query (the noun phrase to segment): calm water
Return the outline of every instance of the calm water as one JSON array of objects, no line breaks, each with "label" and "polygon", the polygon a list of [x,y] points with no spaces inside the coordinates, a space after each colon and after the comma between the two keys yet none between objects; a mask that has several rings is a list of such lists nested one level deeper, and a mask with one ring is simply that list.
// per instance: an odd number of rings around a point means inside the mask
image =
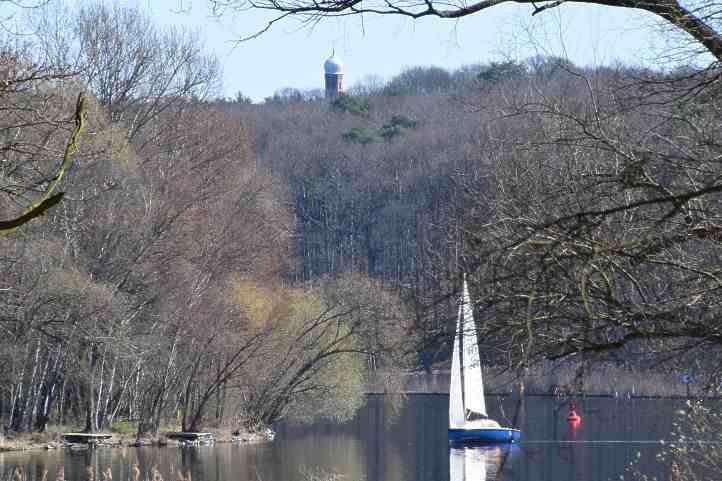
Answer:
[{"label": "calm water", "polygon": [[515,418],[522,429],[523,443],[511,448],[450,450],[446,437],[448,397],[436,395],[410,396],[402,407],[381,396],[370,396],[367,404],[354,421],[346,425],[320,424],[310,427],[279,426],[275,442],[262,445],[237,445],[222,444],[212,447],[183,448],[99,449],[95,452],[71,452],[63,450],[29,454],[12,453],[0,454],[0,467],[6,474],[16,464],[23,464],[30,473],[47,468],[52,481],[58,465],[65,465],[66,480],[85,480],[85,466],[93,463],[99,471],[112,463],[114,481],[129,479],[130,464],[138,461],[144,474],[154,465],[158,465],[167,481],[174,481],[176,468],[191,469],[194,481],[301,481],[320,470],[342,474],[345,481],[502,481],[605,481],[618,478],[638,451],[643,455],[642,467],[655,474],[660,469],[651,460],[660,447],[659,440],[669,437],[673,412],[684,404],[681,400],[596,398],[583,400],[577,404],[583,423],[574,433],[566,423],[567,406],[549,398],[529,397],[520,402],[491,396],[486,399],[493,417],[506,423]]}]

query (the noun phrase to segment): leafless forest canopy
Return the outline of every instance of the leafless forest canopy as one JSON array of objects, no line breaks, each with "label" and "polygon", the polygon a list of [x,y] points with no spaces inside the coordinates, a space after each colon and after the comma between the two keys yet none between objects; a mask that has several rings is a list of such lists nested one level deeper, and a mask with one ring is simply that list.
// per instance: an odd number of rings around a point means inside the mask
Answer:
[{"label": "leafless forest canopy", "polygon": [[717,386],[722,342],[722,121],[719,66],[679,68],[664,72],[617,66],[586,68],[552,57],[467,66],[454,72],[432,67],[409,69],[389,81],[357,85],[332,102],[310,92],[287,88],[255,106],[242,97],[218,99],[219,65],[192,32],[158,29],[138,9],[91,3],[77,9],[40,10],[32,19],[33,36],[4,36],[0,50],[0,336],[0,415],[7,430],[44,430],[49,423],[78,424],[91,432],[129,419],[145,434],[167,425],[190,431],[220,425],[253,429],[281,419],[349,418],[362,402],[365,380],[370,373],[432,368],[446,363],[461,273],[468,275],[485,362],[518,374],[543,362],[591,365],[604,362],[637,368],[694,369],[701,382]]}]

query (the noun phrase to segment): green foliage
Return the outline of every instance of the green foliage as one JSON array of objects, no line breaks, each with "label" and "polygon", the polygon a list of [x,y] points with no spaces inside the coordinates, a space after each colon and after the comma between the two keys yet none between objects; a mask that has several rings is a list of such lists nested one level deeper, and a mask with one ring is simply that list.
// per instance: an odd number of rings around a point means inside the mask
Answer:
[{"label": "green foliage", "polygon": [[369,100],[364,97],[345,95],[339,95],[331,104],[331,109],[336,112],[341,113],[348,113],[359,116],[366,116],[369,114],[370,108]]},{"label": "green foliage", "polygon": [[394,115],[389,122],[385,123],[379,130],[379,135],[387,140],[394,138],[402,134],[404,129],[409,129],[413,130],[417,128],[417,122],[402,115]]},{"label": "green foliage", "polygon": [[229,276],[229,277],[224,295],[227,302],[239,308],[241,316],[248,321],[250,325],[257,328],[261,328],[268,323],[274,306],[274,296],[269,288],[251,280],[244,278],[236,273]]},{"label": "green foliage", "polygon": [[349,143],[358,143],[364,145],[372,143],[378,140],[375,132],[365,127],[354,127],[342,134],[342,138]]},{"label": "green foliage", "polygon": [[340,354],[320,369],[317,374],[320,384],[315,395],[304,396],[294,403],[293,409],[289,411],[289,419],[296,422],[305,423],[311,423],[321,419],[329,419],[339,422],[349,421],[364,404],[364,384],[363,380],[364,362],[357,354]]},{"label": "green foliage", "polygon": [[362,405],[364,398],[364,357],[358,353],[358,342],[340,305],[330,305],[315,290],[285,290],[282,300],[277,301],[272,321],[257,352],[245,368],[244,384],[240,387],[243,394],[240,416],[247,426],[269,424],[283,418],[299,422],[310,422],[323,418],[342,421],[350,419]]},{"label": "green foliage", "polygon": [[[356,339],[351,333],[343,318],[334,319],[326,314],[330,307],[321,298],[310,292],[297,291],[291,298],[286,335],[282,342],[298,343],[299,354],[307,364],[313,362],[315,365],[312,371],[314,375],[306,385],[312,388],[306,393],[298,395],[287,411],[290,419],[299,422],[312,422],[323,418],[345,421],[351,419],[362,405],[364,400],[363,367],[362,358],[354,352],[341,352],[356,349]],[[339,351],[324,359],[320,357],[333,351]],[[328,325],[334,325],[333,329],[328,329]]]},{"label": "green foliage", "polygon": [[364,145],[376,142],[380,137],[386,140],[390,140],[399,136],[406,130],[413,130],[417,128],[417,122],[402,115],[393,115],[391,119],[385,123],[376,131],[366,127],[354,127],[343,133],[342,138],[349,143],[356,143]]}]

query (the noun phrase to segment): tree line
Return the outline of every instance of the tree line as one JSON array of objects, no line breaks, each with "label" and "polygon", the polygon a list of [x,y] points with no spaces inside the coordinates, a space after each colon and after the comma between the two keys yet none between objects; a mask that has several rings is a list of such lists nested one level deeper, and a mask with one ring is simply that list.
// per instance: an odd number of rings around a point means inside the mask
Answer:
[{"label": "tree line", "polygon": [[305,280],[337,272],[362,272],[395,287],[413,312],[418,368],[448,357],[450,321],[462,271],[469,274],[486,361],[520,373],[542,361],[590,363],[600,360],[645,367],[662,364],[671,369],[695,370],[710,388],[718,387],[720,262],[719,92],[719,69],[681,66],[666,72],[625,66],[579,67],[562,58],[537,57],[526,60],[466,66],[452,73],[436,67],[408,69],[386,83],[360,84],[332,103],[284,89],[263,105],[227,107],[250,119],[258,161],[288,182],[299,234],[294,246],[299,266],[288,275]]}]

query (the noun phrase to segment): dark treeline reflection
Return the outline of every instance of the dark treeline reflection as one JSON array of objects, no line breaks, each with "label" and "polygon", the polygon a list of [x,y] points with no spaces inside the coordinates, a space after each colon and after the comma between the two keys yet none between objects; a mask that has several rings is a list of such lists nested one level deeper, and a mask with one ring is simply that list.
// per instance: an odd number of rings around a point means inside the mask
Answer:
[{"label": "dark treeline reflection", "polygon": [[[485,447],[482,452],[450,450],[446,434],[447,401],[445,396],[409,396],[404,405],[380,396],[372,396],[352,421],[343,424],[320,423],[305,427],[282,425],[274,442],[255,445],[220,444],[213,447],[179,448],[103,449],[79,452],[63,450],[29,454],[7,453],[0,456],[1,471],[8,474],[17,465],[22,465],[30,477],[45,470],[52,481],[61,465],[65,471],[65,479],[85,479],[87,467],[92,465],[98,474],[111,466],[114,480],[131,480],[134,464],[144,476],[156,467],[165,480],[176,480],[178,472],[190,472],[193,480],[212,481],[231,481],[332,479],[334,475],[343,479],[389,481],[441,481],[462,479],[466,481],[605,481],[618,478],[640,454],[638,466],[651,476],[665,473],[666,466],[660,465],[654,457],[662,449],[659,439],[669,439],[674,411],[682,406],[683,402],[657,399],[619,400],[607,398],[585,399],[578,405],[584,421],[573,437],[565,420],[566,407],[547,397],[528,397],[523,403],[525,414],[520,418],[525,442],[516,446]],[[494,416],[513,410],[517,400],[490,396],[489,405]],[[459,460],[468,465],[459,470]]]}]

